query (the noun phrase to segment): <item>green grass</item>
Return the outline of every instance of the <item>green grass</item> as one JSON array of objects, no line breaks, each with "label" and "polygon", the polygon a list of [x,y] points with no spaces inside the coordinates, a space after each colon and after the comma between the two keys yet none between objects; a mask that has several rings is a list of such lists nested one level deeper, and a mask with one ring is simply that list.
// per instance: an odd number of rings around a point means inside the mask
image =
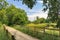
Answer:
[{"label": "green grass", "polygon": [[46,28],[46,33],[51,34],[58,36],[59,36],[59,31],[53,30],[47,30]]},{"label": "green grass", "polygon": [[5,30],[4,29],[2,24],[0,24],[0,40],[11,40],[9,36],[7,35]]},{"label": "green grass", "polygon": [[[47,27],[48,23],[36,24],[30,23],[32,24],[27,24],[26,26],[32,29],[34,29],[34,28],[39,31],[42,32],[43,32],[43,28]],[[49,34],[58,35],[59,33],[59,31],[53,30],[51,30],[45,29],[45,32]],[[51,28],[55,28],[56,23],[50,23],[48,28],[53,29]]]},{"label": "green grass", "polygon": [[[23,26],[15,25],[14,28],[25,33],[32,36],[41,39],[41,40],[60,40],[60,37],[58,36],[56,31],[54,31],[54,34],[52,34],[52,30],[48,30],[48,31],[46,31],[46,33],[40,32],[40,29],[39,30],[38,29],[36,30],[36,29],[34,29],[34,27],[23,27]],[[56,32],[56,33],[55,32]],[[56,34],[56,35],[55,35]]]}]

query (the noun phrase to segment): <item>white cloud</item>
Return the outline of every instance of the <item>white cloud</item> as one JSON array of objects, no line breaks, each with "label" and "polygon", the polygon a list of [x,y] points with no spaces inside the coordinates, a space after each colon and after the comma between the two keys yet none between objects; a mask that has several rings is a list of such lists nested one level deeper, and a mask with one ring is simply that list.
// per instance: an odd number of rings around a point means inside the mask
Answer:
[{"label": "white cloud", "polygon": [[39,3],[43,3],[43,1],[36,1]]},{"label": "white cloud", "polygon": [[44,12],[40,10],[39,9],[38,13],[33,13],[29,15],[28,14],[28,19],[32,21],[36,19],[37,15],[39,18],[47,18],[48,14],[48,10],[45,12]]}]

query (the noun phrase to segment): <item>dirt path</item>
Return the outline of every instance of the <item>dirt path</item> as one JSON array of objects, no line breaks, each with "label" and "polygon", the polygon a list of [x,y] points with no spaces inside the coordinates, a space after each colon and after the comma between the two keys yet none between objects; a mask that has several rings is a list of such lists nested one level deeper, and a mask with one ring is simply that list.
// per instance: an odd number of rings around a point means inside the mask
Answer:
[{"label": "dirt path", "polygon": [[13,35],[14,35],[16,40],[40,40],[36,38],[34,38],[32,37],[19,31],[13,28],[6,26],[4,27]]}]

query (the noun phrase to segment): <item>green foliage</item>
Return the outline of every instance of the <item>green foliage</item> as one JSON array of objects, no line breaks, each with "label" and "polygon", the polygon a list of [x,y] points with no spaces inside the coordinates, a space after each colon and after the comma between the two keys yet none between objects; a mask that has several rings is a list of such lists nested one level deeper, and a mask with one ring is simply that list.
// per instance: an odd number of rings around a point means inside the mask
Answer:
[{"label": "green foliage", "polygon": [[45,19],[44,18],[40,18],[36,17],[36,19],[33,23],[39,24],[40,23],[45,23]]},{"label": "green foliage", "polygon": [[60,14],[58,14],[60,10],[60,1],[58,0],[43,0],[43,5],[45,6],[44,10],[45,12],[48,8],[49,10],[48,15],[48,19],[52,21],[53,22],[57,22],[57,25],[60,27],[59,23],[60,25],[59,21],[60,23],[58,16]]},{"label": "green foliage", "polygon": [[22,3],[26,5],[31,9],[32,9],[36,2],[36,0],[23,0]]},{"label": "green foliage", "polygon": [[0,22],[2,22],[4,24],[11,25],[16,24],[23,25],[27,23],[28,21],[27,15],[25,11],[21,9],[16,8],[16,7],[12,5],[6,8],[7,9],[2,9],[0,12]]},{"label": "green foliage", "polygon": [[6,0],[0,0],[0,10],[7,7],[8,3],[7,4]]},{"label": "green foliage", "polygon": [[[30,9],[32,9],[36,3],[36,0],[22,0],[22,3],[23,4],[27,5]],[[13,0],[16,1],[21,1],[21,0]]]},{"label": "green foliage", "polygon": [[4,9],[0,10],[0,22],[2,22],[4,24],[8,24],[8,20],[6,15],[6,11],[7,10]]}]

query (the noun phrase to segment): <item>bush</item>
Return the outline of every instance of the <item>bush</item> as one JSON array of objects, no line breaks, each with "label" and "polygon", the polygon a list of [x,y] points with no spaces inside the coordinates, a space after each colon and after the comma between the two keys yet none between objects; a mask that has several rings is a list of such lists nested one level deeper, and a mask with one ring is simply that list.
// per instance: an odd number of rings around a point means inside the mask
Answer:
[{"label": "bush", "polygon": [[47,27],[47,23],[44,23],[40,24],[28,24],[25,26],[30,27],[36,27],[38,28],[43,27],[41,28]]}]

